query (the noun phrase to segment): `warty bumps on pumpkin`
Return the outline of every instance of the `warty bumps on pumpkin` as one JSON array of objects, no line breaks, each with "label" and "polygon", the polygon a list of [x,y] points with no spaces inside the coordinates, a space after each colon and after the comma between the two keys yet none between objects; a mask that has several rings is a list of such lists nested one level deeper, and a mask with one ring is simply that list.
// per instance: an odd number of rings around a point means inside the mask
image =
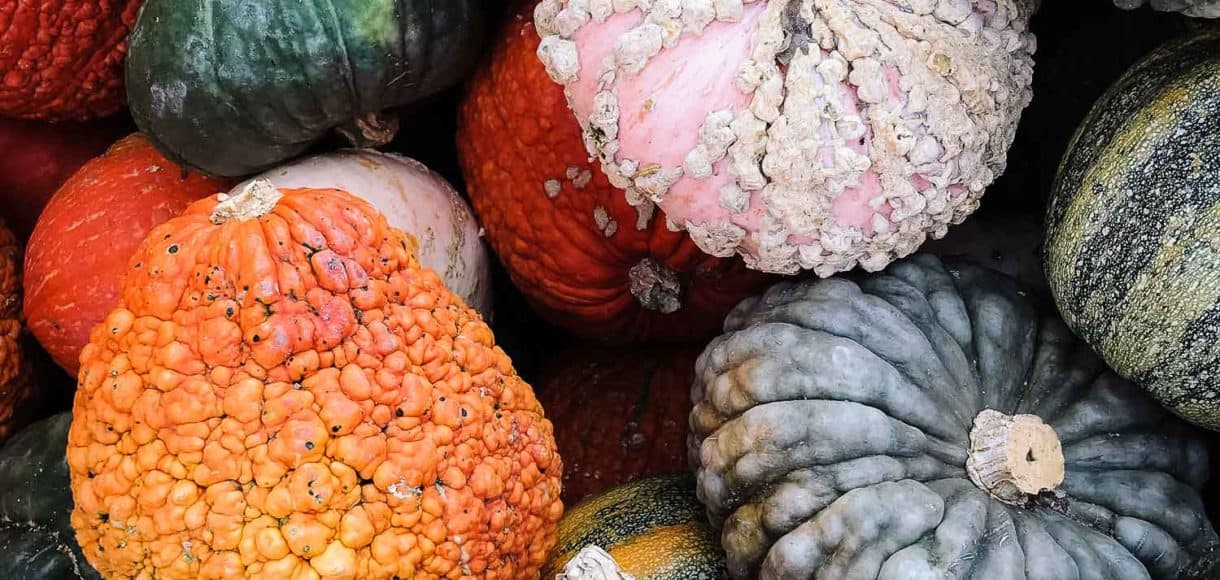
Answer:
[{"label": "warty bumps on pumpkin", "polygon": [[28,403],[33,399],[35,386],[30,377],[30,366],[23,353],[21,341],[22,330],[21,309],[21,250],[13,234],[0,218],[0,443],[21,426],[30,418],[24,416]]},{"label": "warty bumps on pumpkin", "polygon": [[977,208],[984,189],[1003,171],[1022,110],[1030,103],[1035,41],[1027,23],[1039,0],[545,0],[538,5],[534,21],[542,38],[538,53],[552,79],[565,86],[571,108],[582,126],[586,148],[634,205],[658,204],[673,227],[686,229],[701,249],[715,256],[741,255],[751,268],[786,274],[811,269],[822,277],[860,265],[870,272],[914,251],[930,235],[936,239]]},{"label": "warty bumps on pumpkin", "polygon": [[148,578],[230,578],[245,575],[269,578],[525,578],[536,574],[552,544],[562,507],[559,497],[562,465],[547,421],[529,386],[516,373],[481,317],[446,289],[435,271],[419,268],[414,239],[387,225],[386,219],[365,201],[340,190],[279,190],[268,181],[255,181],[234,194],[207,198],[151,232],[135,256],[123,286],[121,304],[96,328],[84,353],[67,453],[75,505],[72,523],[88,561],[106,576]]},{"label": "warty bumps on pumpkin", "polygon": [[124,105],[123,68],[127,37],[143,0],[0,0],[0,116],[44,120],[81,120],[109,115],[120,110]]},{"label": "warty bumps on pumpkin", "polygon": [[701,252],[685,233],[668,228],[663,217],[650,206],[632,207],[583,150],[580,126],[568,110],[562,88],[551,81],[535,54],[540,40],[529,17],[534,3],[526,0],[500,33],[489,61],[475,72],[459,115],[458,148],[468,193],[488,240],[518,288],[547,320],[575,334],[603,342],[705,338],[719,331],[722,318],[737,302],[771,284],[770,278],[746,268],[741,260],[716,258]]}]

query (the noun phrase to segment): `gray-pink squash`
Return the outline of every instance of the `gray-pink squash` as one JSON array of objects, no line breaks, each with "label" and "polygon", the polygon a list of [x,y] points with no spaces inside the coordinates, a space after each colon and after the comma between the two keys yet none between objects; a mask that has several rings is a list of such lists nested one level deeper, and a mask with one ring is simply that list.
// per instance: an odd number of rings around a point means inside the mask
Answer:
[{"label": "gray-pink squash", "polygon": [[741,255],[751,268],[781,274],[811,269],[823,277],[859,266],[872,271],[915,251],[928,236],[937,238],[976,209],[985,188],[1004,171],[1021,112],[1030,103],[1035,40],[1027,25],[1038,0],[542,0],[535,11],[535,25],[542,38],[538,53],[552,79],[564,85],[570,106],[583,129],[586,148],[632,203],[647,208],[657,203],[674,229],[685,229],[702,250],[716,256]]},{"label": "gray-pink squash", "polygon": [[1170,415],[1137,387],[1114,374],[1046,308],[1012,278],[981,266],[920,254],[856,281],[839,278],[800,283],[785,282],[739,305],[726,320],[726,333],[709,344],[697,363],[689,452],[697,470],[698,494],[718,527],[734,578],[847,580],[949,578],[984,580],[1181,578],[1190,568],[1205,565],[1218,541],[1198,495],[1207,475],[1207,450],[1199,431]]}]

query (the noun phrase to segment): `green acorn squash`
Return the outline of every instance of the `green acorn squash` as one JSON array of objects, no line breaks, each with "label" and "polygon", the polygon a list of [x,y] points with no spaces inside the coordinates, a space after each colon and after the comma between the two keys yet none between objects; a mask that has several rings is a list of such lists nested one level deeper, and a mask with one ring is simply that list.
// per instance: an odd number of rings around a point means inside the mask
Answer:
[{"label": "green acorn squash", "polygon": [[712,341],[697,362],[690,440],[691,463],[697,467],[699,495],[722,534],[730,570],[736,578],[807,578],[849,580],[945,578],[968,580],[1053,579],[1178,579],[1219,543],[1199,498],[1209,462],[1202,432],[1170,415],[1136,386],[1114,374],[1048,310],[1012,278],[978,265],[920,254],[854,282],[844,278],[777,284],[763,296],[745,301],[726,319],[725,334]]},{"label": "green acorn squash", "polygon": [[73,504],[65,455],[71,413],[63,413],[32,424],[15,436],[0,449],[0,578],[61,579],[101,579],[100,575],[87,563],[77,543],[70,521]]},{"label": "green acorn squash", "polygon": [[1054,184],[1046,219],[1045,266],[1051,290],[1067,325],[1093,347],[1116,372],[1149,390],[1156,398],[1181,417],[1210,429],[1220,429],[1220,244],[1220,114],[1220,32],[1213,30],[1168,43],[1132,67],[1095,105],[1070,144]]},{"label": "green acorn squash", "polygon": [[582,580],[600,578],[607,580],[716,580],[728,577],[723,551],[718,544],[716,532],[708,525],[703,507],[696,497],[694,480],[689,473],[638,480],[592,496],[566,511],[559,527],[557,541],[541,574],[543,579]]},{"label": "green acorn squash", "polygon": [[300,154],[336,127],[360,147],[387,143],[397,126],[396,117],[379,115],[385,109],[405,105],[454,84],[476,60],[482,42],[482,0],[339,0],[332,2],[258,2],[250,0],[147,0],[131,33],[126,72],[128,97],[136,124],[169,159],[215,176],[235,177],[253,174]]}]

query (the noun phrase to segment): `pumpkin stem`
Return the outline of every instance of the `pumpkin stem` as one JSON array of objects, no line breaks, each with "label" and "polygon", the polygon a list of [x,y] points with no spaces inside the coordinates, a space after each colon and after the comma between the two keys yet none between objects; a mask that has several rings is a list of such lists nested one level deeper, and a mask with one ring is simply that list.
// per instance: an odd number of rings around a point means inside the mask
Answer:
[{"label": "pumpkin stem", "polygon": [[246,184],[238,193],[231,195],[221,193],[218,197],[219,202],[210,217],[212,223],[218,225],[234,220],[243,221],[260,217],[270,212],[283,195],[275,185],[266,179],[255,179]]},{"label": "pumpkin stem", "polygon": [[1053,428],[1034,415],[1019,415],[1011,416],[986,408],[975,417],[970,435],[970,448],[966,466],[969,477],[979,487],[1001,502],[1016,505],[1022,504],[1025,500],[1042,492],[1055,489],[1063,480],[1065,472],[1061,443]]},{"label": "pumpkin stem", "polygon": [[583,548],[565,565],[562,573],[557,576],[555,580],[634,580],[634,576],[624,573],[612,556],[596,545],[590,545]]},{"label": "pumpkin stem", "polygon": [[680,309],[681,305],[680,301],[681,289],[680,281],[674,271],[647,256],[629,269],[630,292],[645,309],[656,311],[666,314],[672,313]]},{"label": "pumpkin stem", "polygon": [[399,119],[396,113],[385,111],[376,111],[359,116],[335,128],[336,132],[346,139],[352,147],[361,148],[377,148],[388,144],[393,140],[399,129]]}]

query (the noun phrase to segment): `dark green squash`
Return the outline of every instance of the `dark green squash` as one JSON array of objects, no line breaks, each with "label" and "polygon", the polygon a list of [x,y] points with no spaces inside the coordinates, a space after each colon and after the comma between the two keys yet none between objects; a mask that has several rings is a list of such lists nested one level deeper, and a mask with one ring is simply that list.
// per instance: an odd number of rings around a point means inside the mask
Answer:
[{"label": "dark green squash", "polygon": [[456,83],[478,57],[482,38],[482,0],[335,0],[331,2],[262,2],[251,0],[147,0],[130,37],[126,76],[129,103],[137,125],[169,159],[215,176],[238,177],[261,171],[302,153],[336,127],[361,147],[387,143],[397,125],[395,117],[378,115],[385,109],[405,105]]},{"label": "dark green squash", "polygon": [[[618,576],[589,574],[590,570],[613,570],[631,575],[636,580],[719,580],[727,577],[723,550],[719,547],[717,533],[708,525],[703,507],[695,496],[695,480],[687,474],[637,480],[590,497],[566,511],[558,529],[556,542],[540,578],[552,579],[563,573],[570,562],[593,559],[588,569],[575,564],[569,576],[559,576],[565,580],[595,578],[617,580]],[[593,547],[605,550],[602,558],[590,558],[583,552]],[[575,573],[578,567],[587,575]]]},{"label": "dark green squash", "polygon": [[1115,371],[1150,391],[1163,404],[1190,422],[1220,430],[1220,253],[1220,85],[1220,33],[1214,30],[1169,43],[1133,66],[1095,105],[1070,144],[1054,184],[1048,211],[1044,252],[1048,280],[1057,305],[1069,327],[1093,347]]},{"label": "dark green squash", "polygon": [[742,302],[726,319],[725,334],[712,341],[697,363],[690,441],[691,462],[698,467],[698,494],[721,533],[734,578],[808,578],[846,580],[953,578],[964,580],[1054,579],[1178,580],[1219,544],[1199,495],[1207,476],[1207,449],[1202,432],[1168,413],[1136,386],[1114,374],[1044,305],[1014,279],[982,266],[919,254],[855,282],[844,278],[778,284],[762,296]]},{"label": "dark green squash", "polygon": [[70,515],[73,508],[68,469],[65,457],[71,413],[63,413],[32,424],[17,434],[0,449],[0,578],[39,580],[68,579],[101,579],[100,575],[88,564],[80,550],[70,523]]}]

